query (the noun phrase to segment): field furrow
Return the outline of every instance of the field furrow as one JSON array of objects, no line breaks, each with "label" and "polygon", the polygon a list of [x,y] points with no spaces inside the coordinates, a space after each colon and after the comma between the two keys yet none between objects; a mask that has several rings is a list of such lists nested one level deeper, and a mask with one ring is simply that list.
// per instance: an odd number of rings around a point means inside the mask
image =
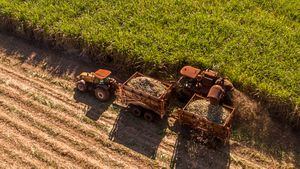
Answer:
[{"label": "field furrow", "polygon": [[[78,113],[78,107],[72,107],[72,105],[64,104],[64,102],[60,102],[60,100],[55,100],[51,95],[47,95],[47,93],[46,92],[44,96],[44,91],[43,89],[41,90],[43,94],[41,98],[42,98],[46,99],[52,103],[56,104],[52,107],[55,109],[66,112],[72,116],[79,116],[79,117],[82,122],[82,118],[81,114],[71,114],[77,111]],[[20,83],[24,84],[24,81],[19,81],[18,77],[17,77],[12,80],[9,81],[9,86],[15,88],[16,88],[20,91],[23,92],[22,95],[25,95],[29,93],[29,95],[33,95],[33,93],[41,93],[32,88],[31,86],[37,86],[33,84],[33,85],[28,86],[22,85],[22,87],[19,86]],[[108,115],[110,116],[108,120],[105,119],[107,119],[105,115],[111,112],[111,111],[108,112],[104,112],[102,118],[95,123],[92,123],[92,125],[97,127],[97,129],[102,129],[106,127],[104,126],[112,126],[114,121],[113,121],[116,117],[117,113],[112,113]],[[154,131],[153,129],[149,128],[149,132],[148,130],[138,137],[136,137],[135,141],[138,142],[144,142],[144,140],[148,140],[148,145],[146,144],[143,146],[151,146],[151,144],[157,140],[153,140],[152,136]],[[170,140],[164,139],[164,142],[159,146],[163,149],[168,149],[169,154],[171,157],[171,154],[173,147],[171,142],[170,144]],[[13,73],[5,72],[12,77],[14,77],[15,73]],[[138,126],[137,125],[133,125],[133,127],[137,128]],[[143,127],[148,128],[147,124]],[[131,133],[126,134],[130,137]],[[107,127],[106,128],[106,132],[108,132]],[[165,141],[169,141],[169,142],[165,142]],[[4,73],[3,76],[5,76]],[[87,119],[84,120],[87,121]]]},{"label": "field furrow", "polygon": [[14,133],[13,134],[14,130],[10,130],[9,126],[4,128],[6,130],[1,131],[0,135],[1,135],[0,139],[2,144],[7,146],[7,149],[11,150],[15,150],[21,153],[20,157],[23,158],[29,162],[33,163],[36,169],[37,168],[44,166],[45,167],[47,166],[53,168],[57,168],[58,166],[57,162],[60,161],[62,164],[62,161],[61,161],[52,154],[51,153],[47,153],[47,150],[43,149],[38,145],[31,142],[30,139],[23,137]]},{"label": "field furrow", "polygon": [[35,116],[37,115],[27,111],[26,111],[19,107],[15,106],[14,107],[10,106],[11,102],[6,103],[9,99],[5,98],[6,102],[0,103],[2,107],[12,112],[10,115],[15,116],[22,121],[28,124],[33,127],[34,127],[61,142],[64,143],[69,146],[78,151],[82,152],[85,156],[93,158],[102,162],[102,165],[107,164],[112,164],[116,165],[117,166],[122,166],[122,165],[118,163],[114,164],[116,161],[114,161],[108,156],[105,157],[105,152],[99,152],[99,149],[97,149],[92,145],[90,145],[90,143],[83,142],[72,133],[65,132],[65,130],[59,129],[61,130],[57,130],[55,124],[49,123],[49,121],[47,120],[42,120],[42,118],[39,118]]},{"label": "field furrow", "polygon": [[[10,87],[6,86],[6,88],[1,88],[0,86],[0,91],[5,92],[5,95],[9,97],[13,102],[17,103],[29,112],[33,112],[35,116],[37,116],[42,119],[45,119],[45,121],[50,121],[55,123],[54,125],[59,128],[69,132],[74,136],[72,137],[79,136],[78,140],[84,140],[89,139],[88,143],[91,145],[102,143],[106,147],[114,151],[124,151],[125,154],[127,151],[119,148],[115,148],[111,147],[111,143],[108,143],[102,140],[103,139],[107,138],[107,135],[99,132],[98,129],[94,128],[90,125],[83,127],[81,122],[82,120],[80,117],[74,118],[72,113],[71,116],[66,116],[63,112],[52,109],[48,107],[33,99],[27,98],[22,98],[27,95],[21,91],[15,89]],[[126,159],[119,158],[125,163]],[[19,97],[21,94],[23,97]],[[129,163],[133,163],[130,160]],[[117,155],[113,157],[116,158]],[[82,117],[85,118],[87,117]]]},{"label": "field furrow", "polygon": [[20,166],[27,168],[38,168],[38,164],[34,163],[34,160],[27,157],[26,152],[24,153],[18,150],[13,147],[8,146],[6,145],[11,143],[7,142],[3,142],[2,137],[0,137],[0,143],[1,154],[6,156],[6,159],[1,162],[3,164],[7,163],[9,165],[6,167],[13,167],[11,166],[18,167],[22,167]]},{"label": "field furrow", "polygon": [[68,146],[48,136],[47,134],[39,132],[39,131],[21,122],[6,115],[2,114],[0,116],[0,121],[7,124],[7,126],[14,130],[17,134],[18,133],[27,138],[35,141],[35,143],[55,153],[55,154],[72,161],[76,164],[83,167],[99,168],[99,163],[94,160],[91,159],[84,156],[78,151],[72,149]]},{"label": "field furrow", "polygon": [[[33,140],[29,138],[24,135],[17,133],[15,133],[15,129],[10,127],[10,126],[5,127],[5,132],[0,133],[3,135],[3,139],[11,144],[12,141],[14,147],[23,151],[27,156],[31,156],[32,157],[32,161],[37,160],[44,163],[45,164],[41,166],[56,168],[62,167],[65,168],[70,167],[75,168],[79,168],[73,162],[60,157],[50,149],[48,149],[34,140]],[[6,137],[8,132],[10,137]]]}]

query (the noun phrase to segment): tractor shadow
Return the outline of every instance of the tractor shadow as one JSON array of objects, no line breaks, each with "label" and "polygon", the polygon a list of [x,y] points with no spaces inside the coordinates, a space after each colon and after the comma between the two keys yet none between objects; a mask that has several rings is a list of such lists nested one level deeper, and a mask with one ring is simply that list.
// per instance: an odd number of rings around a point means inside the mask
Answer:
[{"label": "tractor shadow", "polygon": [[107,102],[101,102],[95,98],[95,97],[92,92],[81,92],[75,89],[74,90],[74,96],[73,96],[77,103],[79,102],[84,104],[86,105],[85,109],[85,113],[86,117],[90,118],[91,120],[96,121],[100,118],[104,111],[105,112],[107,110],[114,100],[114,98],[112,98]]},{"label": "tractor shadow", "polygon": [[178,136],[176,142],[175,147],[170,165],[170,168],[178,168],[182,169],[189,168],[205,168],[224,169],[228,169],[230,166],[230,147],[228,143],[224,145],[213,146],[209,143],[203,143],[195,140],[192,136],[192,130],[185,126],[181,126],[180,127],[178,123],[174,124],[179,126],[177,130]]},{"label": "tractor shadow", "polygon": [[109,139],[117,143],[125,146],[131,149],[152,159],[155,159],[157,154],[157,150],[161,142],[165,135],[165,131],[167,127],[167,118],[162,119],[155,118],[153,122],[149,122],[145,121],[142,117],[136,117],[129,112],[125,108],[120,108],[121,110],[119,114],[109,135]]}]

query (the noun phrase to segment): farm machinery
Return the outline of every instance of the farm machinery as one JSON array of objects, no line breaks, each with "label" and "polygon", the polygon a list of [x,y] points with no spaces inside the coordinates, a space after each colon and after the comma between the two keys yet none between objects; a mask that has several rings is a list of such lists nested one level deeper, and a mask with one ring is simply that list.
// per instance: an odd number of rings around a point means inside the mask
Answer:
[{"label": "farm machinery", "polygon": [[186,101],[186,100],[190,98],[196,93],[205,97],[209,98],[209,99],[212,104],[216,104],[223,103],[231,105],[232,103],[231,97],[231,93],[234,89],[233,84],[225,77],[220,77],[217,72],[210,70],[205,70],[201,71],[200,69],[190,66],[184,66],[180,71],[181,76],[177,83],[176,93],[178,94],[180,100]]},{"label": "farm machinery", "polygon": [[76,83],[76,87],[79,91],[84,92],[89,91],[93,91],[97,99],[101,101],[108,101],[114,93],[117,87],[117,83],[115,79],[110,77],[111,71],[103,69],[100,69],[94,72],[83,72],[79,75],[76,78],[77,82]]},{"label": "farm machinery", "polygon": [[[149,121],[153,121],[154,118],[158,116],[158,117],[162,119],[167,112],[168,103],[173,87],[173,85],[168,83],[162,82],[152,78],[146,76],[138,72],[135,73],[135,74],[130,77],[127,81],[122,84],[119,85],[119,89],[117,94],[122,104],[126,106],[131,113],[135,116],[143,116],[145,120]],[[132,86],[128,85],[131,81],[136,78],[146,78],[154,80],[157,82],[162,83],[160,84],[166,87],[166,88],[164,92],[158,96],[154,96],[145,91],[138,90]]]},{"label": "farm machinery", "polygon": [[[172,94],[176,93],[179,96],[180,100],[185,100],[186,106],[176,111],[178,115],[177,119],[182,125],[186,125],[190,127],[194,130],[209,133],[219,139],[226,141],[230,135],[231,123],[235,109],[225,104],[231,103],[231,93],[234,89],[233,85],[227,78],[220,77],[217,72],[210,70],[202,70],[189,66],[184,66],[180,71],[181,76],[177,82],[173,83],[167,83],[144,75],[138,72],[134,74],[127,80],[123,83],[119,83],[114,79],[108,76],[112,73],[108,70],[102,69],[90,73],[84,72],[77,76],[77,81],[76,86],[79,91],[94,91],[96,98],[102,101],[108,101],[114,93],[117,97],[117,101],[120,106],[124,107],[135,116],[143,116],[146,121],[153,121],[155,117],[163,118],[167,113]],[[195,103],[202,103],[198,107]],[[213,121],[217,119],[222,119],[218,121]],[[153,91],[157,89],[157,93]],[[192,110],[188,108],[192,106]]]}]

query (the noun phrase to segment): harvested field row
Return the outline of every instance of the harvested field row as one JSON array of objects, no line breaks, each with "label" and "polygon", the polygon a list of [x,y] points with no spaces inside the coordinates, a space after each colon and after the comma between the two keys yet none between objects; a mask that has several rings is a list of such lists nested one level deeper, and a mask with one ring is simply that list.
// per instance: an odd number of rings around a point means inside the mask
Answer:
[{"label": "harvested field row", "polygon": [[[93,145],[95,141],[99,143],[103,142],[103,141],[99,139],[102,134],[97,132],[97,130],[92,130],[89,128],[90,130],[87,130],[82,127],[81,123],[75,121],[68,117],[62,118],[64,115],[58,112],[54,111],[47,111],[47,108],[43,106],[37,105],[39,104],[34,102],[36,101],[26,101],[27,99],[24,100],[16,99],[16,96],[18,96],[18,94],[14,95],[13,91],[7,90],[11,92],[7,93],[6,93],[10,98],[14,98],[13,101],[19,101],[21,105],[26,105],[25,109],[29,111],[26,113],[31,112],[35,113],[32,115],[38,116],[39,119],[44,119],[46,120],[42,122],[46,124],[44,124],[50,127],[55,127],[55,126],[60,128],[60,132],[62,130],[66,132],[70,132],[70,134],[64,137],[70,139],[70,138],[77,140],[90,140],[83,146]],[[49,122],[55,123],[53,125],[47,124],[46,121],[51,121]],[[76,133],[80,133],[78,138],[76,139]],[[71,140],[67,140],[66,139],[67,143],[72,143]],[[55,134],[61,136],[56,132],[54,132]],[[105,143],[104,141],[104,145],[104,146],[108,146]],[[99,147],[101,149],[97,149],[99,150],[104,149]],[[94,153],[89,154],[92,155],[96,153]],[[105,135],[104,135],[101,137],[105,137]],[[87,138],[91,138],[92,139],[87,139]],[[75,142],[76,143],[75,145],[79,144]]]},{"label": "harvested field row", "polygon": [[[80,117],[79,113],[78,115],[72,113],[78,108],[83,108],[82,106],[78,106],[74,107],[65,105],[59,105],[57,100],[53,103],[54,101],[49,100],[49,98],[43,96],[37,95],[33,96],[33,92],[38,92],[31,89],[36,86],[35,82],[26,81],[25,78],[18,78],[16,71],[13,72],[5,71],[7,77],[17,77],[9,82],[9,87],[3,88],[2,91],[6,93],[7,96],[11,97],[14,102],[20,102],[19,105],[28,105],[27,110],[35,112],[35,115],[41,114],[40,118],[49,119],[45,121],[53,121],[52,118],[56,121],[61,121],[61,124],[67,124],[70,126],[64,127],[67,132],[68,128],[72,126],[76,129],[81,133],[86,133],[90,137],[96,137],[97,141],[101,142],[98,137],[99,133],[91,133],[81,129],[77,129],[82,123],[86,123],[88,125],[92,125],[93,127],[97,127],[97,130],[101,130],[106,133],[109,134],[105,126],[105,117],[103,123],[102,119],[100,124],[91,121],[85,117]],[[72,125],[73,121],[67,121],[60,119],[62,114],[60,112],[52,111],[48,113],[47,107],[57,109],[66,113],[67,113],[70,118],[77,117],[75,118],[81,122],[76,125]],[[18,79],[24,84],[29,83],[33,85],[20,87],[19,85]],[[21,99],[17,97],[21,95],[28,98],[26,99]],[[113,121],[110,119],[108,122],[113,126]],[[62,125],[56,124],[54,125],[57,126],[63,127]],[[79,138],[80,139],[86,139],[86,136]],[[4,76],[5,74],[1,72],[0,75]],[[46,101],[43,101],[39,98],[46,99]],[[46,110],[41,112],[35,110]],[[56,113],[61,114],[61,115],[55,116],[53,115],[58,114]],[[143,137],[137,139],[142,141]],[[108,137],[103,135],[102,138]],[[151,138],[144,138],[146,139],[151,140]],[[49,97],[53,100],[55,98]],[[88,120],[82,120],[86,118]],[[46,89],[42,91],[47,91]],[[31,100],[32,101],[28,101],[28,99]],[[1,69],[2,71],[5,69]],[[47,103],[51,103],[49,104],[47,105]]]},{"label": "harvested field row", "polygon": [[[95,123],[90,121],[88,118],[84,117],[83,118],[78,115],[70,113],[76,111],[76,107],[75,109],[66,105],[61,105],[57,103],[59,102],[55,102],[48,98],[39,94],[40,95],[33,94],[29,87],[30,86],[26,86],[27,90],[25,91],[16,85],[20,83],[18,82],[14,82],[13,84],[12,80],[9,85],[14,90],[19,90],[16,92],[22,92],[11,97],[17,98],[18,94],[19,95],[28,96],[28,100],[29,99],[31,98],[33,102],[27,102],[25,99],[25,104],[30,104],[31,108],[37,106],[36,109],[44,109],[41,107],[37,105],[40,104],[47,107],[57,109],[58,111],[62,111],[67,113],[71,117],[75,117],[83,123],[90,125],[97,128],[97,129],[107,133],[109,132],[109,129],[105,126],[105,122],[107,122],[113,125],[113,121],[111,120],[106,120],[105,115],[102,119],[101,122]],[[136,140],[140,140],[147,139],[151,143],[152,138],[147,136],[147,132],[142,135]],[[10,91],[12,92],[8,92],[8,96],[15,92]],[[20,101],[16,99],[15,101],[17,102]],[[60,121],[61,120],[57,118],[56,120]],[[130,136],[132,134],[128,133],[129,137]],[[47,114],[47,112],[42,114]],[[9,88],[5,89],[8,90],[8,89]],[[48,115],[51,116],[51,115],[52,114]],[[69,122],[64,122],[67,123]],[[168,145],[167,143],[166,146]]]},{"label": "harvested field row", "polygon": [[[15,116],[16,116],[24,122],[30,123],[30,127],[31,126],[47,134],[51,137],[54,137],[59,141],[71,147],[74,147],[75,150],[79,151],[86,156],[91,156],[95,159],[101,161],[111,164],[112,162],[110,157],[108,156],[105,157],[103,153],[96,151],[94,146],[86,146],[90,144],[91,143],[83,142],[80,138],[76,138],[73,134],[75,133],[68,133],[62,132],[65,130],[54,130],[55,128],[55,124],[52,124],[44,120],[40,123],[38,119],[42,119],[34,116],[36,114],[32,114],[28,112],[22,111],[19,110],[23,110],[18,107],[10,107],[7,105],[2,106],[7,108],[5,109],[13,110],[13,114],[10,115]],[[118,163],[114,165],[118,166]]]},{"label": "harvested field row", "polygon": [[[72,103],[73,102],[65,102],[64,99],[60,99],[58,100],[55,98],[62,98],[62,96],[60,96],[52,98],[52,96],[48,98],[44,96],[40,96],[34,95],[33,94],[33,92],[39,92],[37,91],[29,89],[31,88],[31,86],[38,86],[34,88],[37,89],[38,89],[39,85],[35,83],[30,82],[29,80],[25,80],[25,77],[22,77],[21,75],[22,78],[20,78],[21,81],[26,83],[30,83],[32,84],[29,88],[29,86],[26,87],[24,87],[28,89],[25,91],[21,89],[18,90],[20,90],[24,93],[21,94],[24,95],[28,94],[31,96],[33,95],[34,97],[35,100],[42,101],[39,99],[46,99],[51,106],[61,111],[72,112],[76,111],[77,108],[82,109],[83,107],[78,105],[81,105],[79,104],[74,104],[72,105],[77,105],[73,108],[68,105]],[[5,70],[6,75],[7,73],[12,76],[18,76],[18,78],[13,78],[15,79],[10,81],[10,86],[14,88],[20,88],[16,85],[20,83],[21,82],[16,81],[21,76],[19,75],[15,73],[17,72],[14,72],[3,69],[3,70]],[[91,124],[99,129],[102,130],[104,129],[107,130],[101,122],[101,124],[88,122],[89,121],[87,118],[82,118],[77,115],[74,115],[80,119],[78,120],[83,120],[83,122],[86,122],[87,120],[88,124]],[[43,88],[45,87],[41,87],[41,88],[43,92],[47,92],[47,94],[55,95],[55,93],[51,88],[44,90]],[[104,115],[101,121],[107,121],[105,114],[102,115]],[[60,100],[68,104],[60,104]],[[111,125],[113,124],[112,121],[113,119],[108,120],[110,121]],[[153,138],[149,137],[151,138],[144,138],[147,139],[150,141]],[[43,104],[47,104],[48,103],[44,101]],[[149,131],[153,131],[150,127]],[[55,99],[55,102],[50,100]],[[139,138],[137,139],[143,139],[143,137]],[[48,90],[52,91],[53,92],[48,92]],[[69,114],[72,116],[73,116],[73,114]],[[28,91],[32,91],[29,93],[28,92]],[[71,110],[72,111],[67,111],[67,110]],[[1,67],[0,65],[0,69],[2,69]],[[101,107],[100,105],[99,108]],[[147,136],[147,131],[146,134]]]},{"label": "harvested field row", "polygon": [[[25,156],[30,157],[30,161],[31,161],[38,164],[37,166],[45,166],[58,167],[58,163],[62,163],[62,167],[72,166],[72,167],[76,168],[76,166],[70,162],[67,161],[54,155],[53,154],[52,152],[44,148],[37,144],[33,145],[32,146],[33,142],[31,140],[24,137],[19,134],[17,134],[11,129],[7,128],[1,136],[3,138],[3,142],[6,146],[5,142],[12,148],[19,150]],[[15,161],[18,162],[18,160]]]}]

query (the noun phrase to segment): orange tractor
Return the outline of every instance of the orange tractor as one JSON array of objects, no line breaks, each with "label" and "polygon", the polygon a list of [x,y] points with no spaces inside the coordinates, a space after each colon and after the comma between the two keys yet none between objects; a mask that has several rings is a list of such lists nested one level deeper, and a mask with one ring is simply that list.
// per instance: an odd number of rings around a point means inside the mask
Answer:
[{"label": "orange tractor", "polygon": [[177,85],[177,95],[178,93],[180,99],[182,100],[186,100],[190,98],[196,93],[209,98],[210,102],[214,104],[225,103],[231,105],[232,103],[231,97],[231,93],[234,89],[234,87],[232,83],[225,77],[220,77],[217,72],[210,70],[201,70],[191,66],[185,66],[180,70],[180,74],[183,76],[178,80]]},{"label": "orange tractor", "polygon": [[101,101],[108,101],[111,97],[116,89],[117,85],[117,84],[116,80],[110,77],[111,71],[103,69],[100,69],[95,72],[82,72],[81,74],[76,77],[77,81],[76,83],[76,87],[79,91],[84,92],[89,91],[93,91],[97,99]]}]

